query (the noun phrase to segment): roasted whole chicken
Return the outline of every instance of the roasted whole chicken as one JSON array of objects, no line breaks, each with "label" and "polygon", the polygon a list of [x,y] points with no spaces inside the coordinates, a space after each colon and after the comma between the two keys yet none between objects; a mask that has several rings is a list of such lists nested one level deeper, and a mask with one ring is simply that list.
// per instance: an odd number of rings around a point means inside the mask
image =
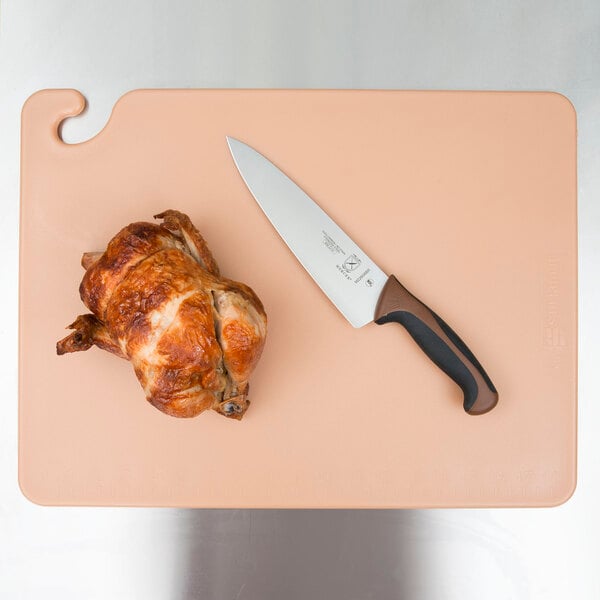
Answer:
[{"label": "roasted whole chicken", "polygon": [[109,243],[105,251],[84,253],[81,264],[86,270],[79,289],[82,301],[92,313],[79,316],[68,328],[75,331],[57,343],[57,354],[87,350],[94,345],[130,361],[150,403],[163,412],[176,417],[193,417],[210,408],[229,418],[241,420],[248,407],[248,380],[260,357],[265,343],[267,320],[262,303],[253,291],[244,284],[221,277],[218,267],[206,243],[187,215],[175,210],[168,210],[154,217],[162,220],[162,224],[135,222],[122,229]]}]

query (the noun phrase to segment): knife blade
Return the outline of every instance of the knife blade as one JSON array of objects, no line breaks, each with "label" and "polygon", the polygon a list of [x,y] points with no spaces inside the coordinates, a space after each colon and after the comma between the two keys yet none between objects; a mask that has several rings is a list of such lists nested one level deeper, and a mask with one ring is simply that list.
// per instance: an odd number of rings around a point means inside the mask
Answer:
[{"label": "knife blade", "polygon": [[372,321],[379,325],[390,322],[400,323],[430,359],[460,386],[464,394],[463,403],[464,410],[471,415],[485,414],[497,405],[498,393],[489,377],[477,359],[455,332],[435,313],[413,295],[392,275],[388,276],[303,190],[272,162],[252,147],[228,135],[227,142],[236,167],[251,194],[284,241],[323,292],[354,327],[361,327]]}]

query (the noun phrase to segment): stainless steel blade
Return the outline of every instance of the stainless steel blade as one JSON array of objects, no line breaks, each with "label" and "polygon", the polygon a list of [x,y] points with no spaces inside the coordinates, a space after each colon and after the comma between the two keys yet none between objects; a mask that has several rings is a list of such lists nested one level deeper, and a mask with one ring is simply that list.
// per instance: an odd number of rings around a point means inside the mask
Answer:
[{"label": "stainless steel blade", "polygon": [[285,242],[311,276],[338,309],[354,327],[360,327],[373,320],[376,305],[387,276],[302,189],[269,160],[248,145],[231,137],[226,138],[235,163],[245,183],[261,208]]}]

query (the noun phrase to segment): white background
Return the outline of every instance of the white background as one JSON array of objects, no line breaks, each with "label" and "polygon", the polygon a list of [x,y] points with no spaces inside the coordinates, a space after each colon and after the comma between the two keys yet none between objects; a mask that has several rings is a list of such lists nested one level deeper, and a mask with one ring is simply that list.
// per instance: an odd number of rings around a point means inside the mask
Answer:
[{"label": "white background", "polygon": [[[259,600],[282,599],[539,600],[600,599],[600,468],[598,354],[600,187],[600,3],[596,0],[388,0],[300,0],[179,0],[5,0],[0,3],[0,351],[0,599],[156,599]],[[155,509],[85,509],[37,507],[22,497],[17,484],[17,334],[19,117],[22,103],[33,91],[46,87],[76,87],[89,99],[89,109],[83,117],[70,120],[62,131],[67,142],[89,138],[104,126],[115,100],[127,90],[140,87],[349,87],[433,89],[554,90],[572,99],[578,114],[580,308],[579,483],[574,497],[565,505],[551,509],[394,511],[219,511]]]}]

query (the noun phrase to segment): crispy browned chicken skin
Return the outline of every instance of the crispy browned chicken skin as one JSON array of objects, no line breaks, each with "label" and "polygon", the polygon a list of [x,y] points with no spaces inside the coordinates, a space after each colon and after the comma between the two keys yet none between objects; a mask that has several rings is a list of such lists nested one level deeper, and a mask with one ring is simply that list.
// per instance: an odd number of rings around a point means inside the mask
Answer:
[{"label": "crispy browned chicken skin", "polygon": [[82,300],[92,314],[80,315],[68,328],[75,330],[57,343],[57,354],[86,350],[95,345],[130,361],[150,403],[163,412],[176,417],[192,417],[210,408],[230,418],[241,419],[248,407],[248,380],[260,357],[265,343],[267,319],[262,303],[248,286],[221,277],[217,265],[204,240],[186,215],[174,210],[168,210],[154,217],[164,220],[161,225],[143,222],[132,223],[123,229],[109,242],[105,252],[85,253],[81,262],[86,271],[79,289]]}]

